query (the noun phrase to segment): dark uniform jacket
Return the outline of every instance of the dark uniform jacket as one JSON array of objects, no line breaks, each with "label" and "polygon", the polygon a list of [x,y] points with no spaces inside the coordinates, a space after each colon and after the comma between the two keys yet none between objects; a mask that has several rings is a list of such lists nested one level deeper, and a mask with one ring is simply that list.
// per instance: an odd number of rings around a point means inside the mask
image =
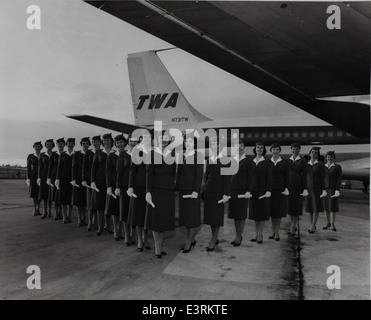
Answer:
[{"label": "dark uniform jacket", "polygon": [[229,195],[230,177],[229,175],[221,175],[221,168],[229,166],[222,163],[219,157],[214,161],[210,156],[206,163],[206,170],[204,176],[204,191],[209,192],[221,193],[224,195]]},{"label": "dark uniform jacket", "polygon": [[82,178],[82,174],[83,162],[84,154],[80,151],[78,151],[74,153],[72,160],[72,180],[75,180],[78,185],[81,186]]},{"label": "dark uniform jacket", "polygon": [[94,155],[94,153],[93,151],[89,149],[83,155],[82,174],[82,181],[85,181],[89,186],[91,182],[91,172]]},{"label": "dark uniform jacket", "polygon": [[60,155],[59,152],[53,152],[49,162],[49,166],[47,176],[47,178],[51,179],[51,183],[54,183],[56,179],[57,168]]},{"label": "dark uniform jacket", "polygon": [[[137,186],[146,188],[146,163],[142,162],[138,164],[139,161],[134,161],[133,156],[130,168],[129,177],[129,186],[130,188],[134,188]],[[152,155],[149,153],[145,153],[143,150],[139,151],[139,155],[142,159],[146,156],[150,157]],[[136,146],[136,148],[140,148],[138,147]]]},{"label": "dark uniform jacket", "polygon": [[51,158],[53,154],[49,157],[50,156],[46,153],[42,153],[39,160],[38,173],[38,177],[41,178],[45,178],[45,180],[48,176],[49,165]]},{"label": "dark uniform jacket", "polygon": [[307,164],[307,184],[309,189],[314,189],[325,190],[325,168],[323,163],[321,162],[316,161],[313,165],[309,161]]},{"label": "dark uniform jacket", "polygon": [[108,189],[109,187],[113,189],[113,193],[116,187],[117,173],[116,169],[118,156],[116,153],[112,152],[108,154],[106,161],[106,184]]},{"label": "dark uniform jacket", "polygon": [[67,152],[63,152],[60,156],[58,162],[57,168],[56,179],[62,179],[66,180],[71,181],[72,177],[72,159],[75,153],[73,152],[70,156]]},{"label": "dark uniform jacket", "polygon": [[27,158],[27,179],[35,179],[35,181],[38,177],[38,173],[39,159],[36,155],[37,154],[29,154]]},{"label": "dark uniform jacket", "polygon": [[275,165],[273,161],[271,159],[272,167],[272,190],[279,190],[283,191],[286,188],[288,188],[289,182],[289,174],[288,161],[284,159],[283,159],[279,161]]},{"label": "dark uniform jacket", "polygon": [[[167,164],[165,158],[168,157],[173,156],[173,154],[167,154],[166,156],[162,155],[159,157],[159,151],[152,150],[151,155],[152,162],[146,166],[146,192],[152,192],[154,188],[159,189],[170,189],[175,190],[176,165],[175,160],[173,164]],[[162,158],[162,163],[155,164],[153,160],[155,157],[160,158]],[[154,153],[157,152],[157,155]]]},{"label": "dark uniform jacket", "polygon": [[252,168],[252,172],[251,174],[252,178],[251,185],[251,192],[262,192],[271,191],[272,189],[272,167],[273,165],[270,160],[268,160],[264,158],[265,159],[261,161],[256,164],[254,160],[251,161],[250,164]]},{"label": "dark uniform jacket", "polygon": [[307,167],[305,158],[300,157],[300,158],[295,161],[293,161],[293,157],[290,157],[288,167],[289,165],[289,187],[298,187],[302,189],[307,189]]},{"label": "dark uniform jacket", "polygon": [[330,167],[329,169],[327,165],[325,165],[325,187],[328,189],[340,190],[342,173],[342,169],[340,165],[339,164],[335,164]]},{"label": "dark uniform jacket", "polygon": [[[245,193],[251,189],[251,165],[249,160],[245,157],[241,160],[239,160],[238,165],[238,172],[230,177],[230,189],[239,190],[243,190]],[[232,161],[237,161],[234,157]]]},{"label": "dark uniform jacket", "polygon": [[[201,186],[204,172],[203,156],[200,152],[195,152],[187,157],[183,156],[182,163],[179,163],[177,169],[176,186],[176,190],[189,190],[194,191],[200,194],[201,190]],[[188,160],[189,163],[187,163],[187,158]]]},{"label": "dark uniform jacket", "polygon": [[120,188],[122,191],[126,191],[128,189],[129,183],[129,175],[131,163],[131,156],[125,151],[123,151],[119,153],[117,161],[116,170],[117,174],[116,181],[116,188]]},{"label": "dark uniform jacket", "polygon": [[92,164],[91,175],[91,182],[102,181],[106,182],[106,164],[107,154],[106,152],[102,150],[98,150],[94,155]]}]

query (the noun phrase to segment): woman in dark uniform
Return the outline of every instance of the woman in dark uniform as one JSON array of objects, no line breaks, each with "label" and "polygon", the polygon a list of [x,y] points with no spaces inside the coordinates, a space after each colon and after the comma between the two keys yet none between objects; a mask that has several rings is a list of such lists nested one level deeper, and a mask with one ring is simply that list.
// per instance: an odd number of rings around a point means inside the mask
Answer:
[{"label": "woman in dark uniform", "polygon": [[174,230],[175,218],[175,201],[174,197],[176,170],[176,162],[170,160],[175,154],[166,148],[171,142],[169,135],[165,134],[158,137],[158,147],[151,152],[151,164],[147,164],[146,185],[146,200],[148,204],[147,208],[147,213],[145,221],[146,230],[152,230],[155,244],[155,254],[156,258],[160,258],[167,253],[163,250],[164,238],[164,232],[167,231]]},{"label": "woman in dark uniform", "polygon": [[206,251],[213,251],[218,244],[219,244],[218,235],[220,227],[224,225],[224,205],[229,199],[229,175],[221,175],[221,170],[224,165],[220,158],[223,158],[221,145],[216,137],[211,140],[211,145],[210,156],[206,163],[206,170],[204,176],[204,224],[210,225],[212,234],[212,238]]},{"label": "woman in dark uniform", "polygon": [[39,187],[37,183],[38,175],[38,168],[40,157],[41,150],[43,147],[40,140],[40,142],[35,142],[33,145],[35,152],[34,154],[29,154],[27,158],[27,178],[26,182],[29,187],[29,194],[30,198],[33,198],[33,208],[34,206],[33,214],[34,216],[41,215],[39,211],[40,207],[39,192]]},{"label": "woman in dark uniform", "polygon": [[72,173],[72,158],[74,154],[75,138],[68,138],[66,142],[67,146],[67,151],[62,153],[61,154],[58,161],[57,171],[55,184],[60,193],[60,202],[62,206],[63,222],[65,224],[68,222],[72,222],[71,218],[72,212],[72,187],[71,183]]},{"label": "woman in dark uniform", "polygon": [[[88,223],[86,231],[91,231],[93,224],[98,229],[98,221],[97,217],[96,204],[93,205],[92,192],[93,192],[90,185],[91,183],[91,176],[92,166],[94,155],[100,148],[101,144],[101,140],[100,136],[94,136],[92,139],[94,150],[94,152],[88,148],[85,153],[83,150],[84,157],[83,155],[82,179],[82,184],[86,189],[86,199],[87,203],[86,204],[88,215]],[[88,137],[86,140],[82,141],[82,145],[84,149],[90,147],[90,141]]]},{"label": "woman in dark uniform", "polygon": [[[107,191],[106,210],[105,214],[108,219],[111,215],[113,222],[114,240],[119,242],[120,238],[121,230],[119,220],[120,215],[119,206],[119,200],[114,193],[116,188],[117,172],[116,170],[117,166],[117,162],[118,156],[114,150],[111,150],[107,157],[106,164],[106,179]],[[126,142],[126,140],[122,134],[115,136],[115,143],[124,140],[124,145]]]},{"label": "woman in dark uniform", "polygon": [[307,183],[307,175],[306,160],[299,155],[301,147],[299,143],[294,143],[291,145],[292,155],[289,159],[289,185],[288,189],[289,193],[288,198],[288,213],[291,218],[291,222],[290,229],[288,234],[294,235],[297,229],[297,225],[299,220],[299,216],[302,215],[303,207],[303,203],[304,197],[308,196]]},{"label": "woman in dark uniform", "polygon": [[147,239],[144,230],[146,211],[147,207],[146,196],[146,164],[149,162],[151,154],[151,148],[152,138],[148,131],[143,131],[141,141],[132,151],[132,160],[129,175],[129,186],[127,193],[130,198],[129,211],[129,225],[136,226],[137,236],[137,251],[142,252]]},{"label": "woman in dark uniform", "polygon": [[[342,173],[342,168],[340,165],[335,163],[335,151],[330,151],[326,153],[326,158],[327,162],[325,166],[325,183],[327,194],[325,200],[326,222],[326,226],[322,229],[327,229],[332,226],[331,230],[336,231],[335,222],[335,217],[339,210],[339,203],[340,189]],[[330,213],[331,215],[331,221],[330,218]]]},{"label": "woman in dark uniform", "polygon": [[125,138],[116,141],[116,146],[119,152],[116,169],[117,174],[116,179],[116,186],[115,195],[119,197],[120,222],[124,231],[124,242],[126,246],[131,246],[130,233],[130,228],[128,223],[128,219],[130,198],[127,194],[128,187],[129,183],[129,174],[131,162],[131,152],[132,148],[136,145],[136,141],[132,141],[130,135],[128,138],[129,143],[128,150],[125,150],[126,142]]},{"label": "woman in dark uniform", "polygon": [[[178,165],[176,183],[176,190],[179,191],[179,225],[187,227],[187,239],[182,253],[188,253],[196,244],[195,237],[200,228],[201,222],[201,199],[200,195],[203,176],[204,160],[202,154],[196,151],[197,147],[195,136],[185,136],[184,145],[185,151],[182,160]],[[185,199],[184,196],[190,196]]]},{"label": "woman in dark uniform", "polygon": [[[235,239],[230,243],[235,246],[240,246],[242,239],[242,235],[244,228],[247,215],[248,204],[248,200],[251,196],[250,190],[251,188],[251,170],[248,159],[246,158],[245,151],[245,145],[243,139],[239,139],[238,150],[238,155],[232,160],[236,161],[236,165],[238,165],[238,172],[230,177],[230,198],[228,214],[228,218],[234,219],[236,235]],[[242,199],[242,195],[244,196]]]},{"label": "woman in dark uniform", "polygon": [[92,200],[95,207],[97,211],[98,221],[98,227],[97,236],[100,236],[104,228],[110,233],[113,233],[109,229],[106,218],[106,224],[104,224],[104,213],[106,206],[107,187],[106,184],[106,162],[108,154],[111,152],[113,144],[113,139],[111,134],[106,134],[102,136],[104,149],[96,151],[93,159],[91,175],[91,187],[93,191],[92,196]]},{"label": "woman in dark uniform", "polygon": [[78,219],[77,227],[83,226],[86,219],[86,205],[87,207],[86,191],[82,184],[83,163],[84,155],[87,151],[90,143],[89,138],[82,138],[79,144],[83,147],[83,151],[76,151],[73,156],[72,161],[72,181],[71,183],[73,187],[72,200],[72,205],[75,205],[77,207]]},{"label": "woman in dark uniform", "polygon": [[53,153],[50,159],[48,172],[47,177],[47,183],[49,186],[49,199],[55,203],[55,213],[54,220],[62,219],[62,210],[60,200],[60,191],[56,188],[55,184],[58,164],[60,155],[64,152],[65,142],[64,137],[56,140],[58,151]]},{"label": "woman in dark uniform", "polygon": [[273,143],[270,148],[272,155],[271,159],[272,165],[272,189],[270,203],[270,214],[272,225],[273,234],[268,238],[278,241],[280,240],[279,231],[282,217],[286,217],[288,205],[288,194],[289,196],[288,185],[289,175],[288,162],[280,157],[281,147],[279,143]]},{"label": "woman in dark uniform", "polygon": [[44,213],[41,218],[43,219],[47,217],[51,218],[51,211],[52,201],[49,197],[49,187],[50,187],[47,183],[47,177],[49,166],[50,160],[52,156],[53,152],[52,150],[55,145],[53,139],[50,139],[45,141],[45,146],[47,150],[46,153],[42,153],[40,158],[38,170],[38,178],[37,182],[40,188],[39,191],[39,200],[43,200],[44,208]]},{"label": "woman in dark uniform", "polygon": [[310,155],[311,159],[307,163],[307,178],[308,190],[309,194],[306,200],[306,211],[310,213],[310,221],[311,225],[307,232],[314,233],[316,229],[316,225],[318,218],[319,213],[324,211],[324,198],[327,194],[325,184],[325,168],[323,163],[318,161],[320,156],[320,147],[313,147],[310,151]]},{"label": "woman in dark uniform", "polygon": [[250,240],[255,241],[260,245],[263,241],[263,232],[265,221],[269,220],[270,214],[270,201],[272,186],[272,166],[271,161],[267,161],[265,158],[266,150],[263,142],[257,142],[253,151],[256,156],[252,161],[251,165],[252,169],[251,198],[250,204],[249,219],[253,220],[255,221],[256,237]]}]

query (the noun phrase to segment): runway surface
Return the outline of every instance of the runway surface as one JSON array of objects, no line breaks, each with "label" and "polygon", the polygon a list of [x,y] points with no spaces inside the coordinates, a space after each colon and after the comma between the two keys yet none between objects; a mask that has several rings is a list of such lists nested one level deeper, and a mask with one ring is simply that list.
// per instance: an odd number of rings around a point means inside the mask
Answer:
[{"label": "runway surface", "polygon": [[[184,254],[179,250],[185,242],[186,228],[176,227],[175,231],[166,233],[165,248],[167,256],[155,260],[153,239],[149,238],[153,250],[136,251],[136,246],[126,247],[123,241],[114,241],[110,233],[97,238],[94,231],[86,232],[84,227],[76,227],[76,208],[73,212],[73,222],[65,225],[52,219],[41,219],[32,215],[32,199],[28,198],[27,187],[24,180],[0,180],[0,230],[1,234],[0,251],[0,299],[86,299],[165,300],[197,300],[201,299],[214,300],[281,299],[287,300],[308,299],[370,299],[370,251],[369,196],[357,190],[344,190],[344,197],[340,201],[340,212],[337,218],[337,232],[321,229],[325,224],[324,214],[320,214],[316,234],[308,234],[308,213],[300,219],[300,235],[295,237],[287,235],[289,217],[283,219],[280,232],[281,242],[267,239],[271,234],[270,221],[265,224],[263,244],[259,245],[250,241],[254,236],[254,221],[247,220],[241,247],[233,247],[230,243],[234,238],[234,222],[225,216],[225,225],[220,231],[220,244],[214,252],[205,252],[212,234],[208,226],[203,226],[197,236],[197,245],[190,253]],[[29,265],[38,265],[41,270],[41,290],[29,290],[26,285],[29,275],[25,272]],[[331,274],[326,272],[330,265],[339,266],[341,273],[341,289],[329,289],[326,283]]]}]

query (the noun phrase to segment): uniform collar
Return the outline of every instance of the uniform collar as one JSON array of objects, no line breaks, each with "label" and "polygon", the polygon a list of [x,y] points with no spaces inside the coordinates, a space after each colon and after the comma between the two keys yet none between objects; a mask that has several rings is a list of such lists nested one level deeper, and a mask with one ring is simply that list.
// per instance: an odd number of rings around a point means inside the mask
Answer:
[{"label": "uniform collar", "polygon": [[279,156],[276,162],[272,156],[271,159],[271,160],[274,164],[276,166],[278,162],[282,161],[282,158]]},{"label": "uniform collar", "polygon": [[73,149],[71,154],[67,151],[69,150],[65,151],[66,154],[70,156],[72,156],[75,152]]},{"label": "uniform collar", "polygon": [[331,167],[335,166],[335,163],[331,163],[329,166],[329,163],[326,163],[325,166],[330,169]]},{"label": "uniform collar", "polygon": [[88,151],[91,151],[91,149],[87,149],[86,153],[82,148],[81,152],[84,156]]},{"label": "uniform collar", "polygon": [[164,151],[162,150],[158,147],[157,147],[153,150],[156,152],[164,156],[165,157],[171,153],[171,151],[169,149],[165,148]]},{"label": "uniform collar", "polygon": [[292,160],[294,162],[301,159],[300,155],[299,155],[295,158],[294,158],[293,154],[290,158],[290,160]]},{"label": "uniform collar", "polygon": [[313,163],[311,159],[310,161],[309,159],[308,164],[312,166],[318,163],[318,160],[315,160]]},{"label": "uniform collar", "polygon": [[61,151],[63,152],[61,153],[58,151],[56,151],[56,154],[60,155],[59,156],[63,153],[65,153],[65,151]]},{"label": "uniform collar", "polygon": [[46,151],[45,154],[45,155],[49,157],[50,158],[52,156],[53,152],[49,155]]},{"label": "uniform collar", "polygon": [[137,148],[146,154],[148,154],[151,150],[151,148],[147,149],[148,148],[145,148],[143,144],[139,144],[138,143]]},{"label": "uniform collar", "polygon": [[126,152],[130,157],[132,155],[132,151],[130,150],[125,150],[127,151],[123,151]]},{"label": "uniform collar", "polygon": [[254,161],[256,165],[261,162],[264,161],[265,161],[264,155],[263,157],[261,157],[258,161],[255,157],[253,160]]},{"label": "uniform collar", "polygon": [[238,153],[234,158],[237,162],[241,161],[246,158],[245,154],[243,154],[240,158]]},{"label": "uniform collar", "polygon": [[220,153],[216,156],[216,158],[214,154],[210,156],[211,161],[214,163],[218,160],[216,159],[222,158],[222,153]]},{"label": "uniform collar", "polygon": [[185,151],[184,156],[186,158],[190,156],[195,154],[195,150],[193,150],[187,154]]},{"label": "uniform collar", "polygon": [[116,151],[116,150],[111,149],[109,153],[106,153],[108,152],[104,149],[101,151],[103,152],[108,155],[108,154],[113,153],[117,152]]},{"label": "uniform collar", "polygon": [[42,157],[41,156],[41,152],[39,156],[35,153],[32,154],[38,158]]}]

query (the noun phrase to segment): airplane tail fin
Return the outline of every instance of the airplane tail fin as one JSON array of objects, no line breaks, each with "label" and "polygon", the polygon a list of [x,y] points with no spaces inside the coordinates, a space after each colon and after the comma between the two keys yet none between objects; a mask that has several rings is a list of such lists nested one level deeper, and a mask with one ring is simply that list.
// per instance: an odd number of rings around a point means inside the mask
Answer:
[{"label": "airplane tail fin", "polygon": [[207,121],[211,120],[199,112],[188,102],[171,76],[157,55],[155,51],[146,51],[137,53],[129,54],[127,60],[130,80],[131,92],[136,126],[153,126],[155,121],[162,121],[164,125],[173,124],[183,124]]}]

